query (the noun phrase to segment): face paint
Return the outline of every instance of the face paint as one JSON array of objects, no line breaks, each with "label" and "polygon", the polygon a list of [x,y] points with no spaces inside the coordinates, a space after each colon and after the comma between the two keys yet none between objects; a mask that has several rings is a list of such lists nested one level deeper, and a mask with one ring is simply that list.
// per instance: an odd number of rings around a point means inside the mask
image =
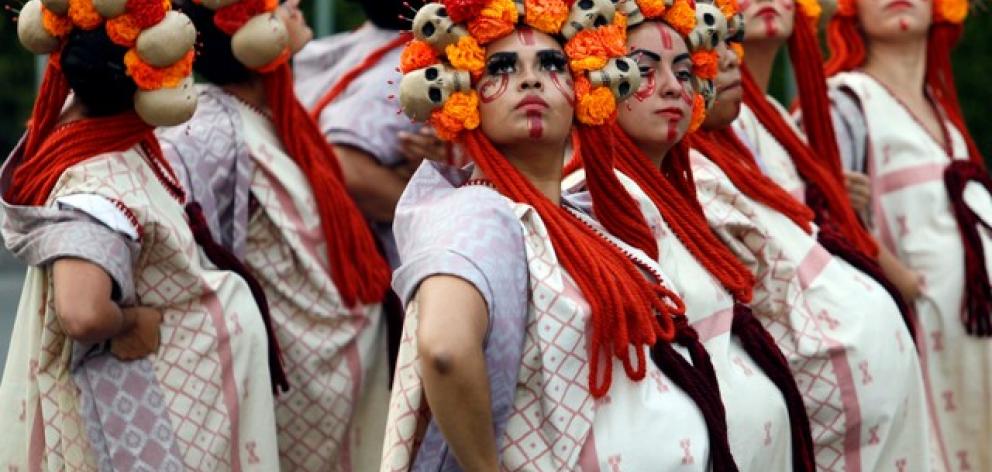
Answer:
[{"label": "face paint", "polygon": [[542,116],[540,112],[530,112],[527,114],[528,122],[529,136],[533,139],[540,139],[543,135],[543,123]]},{"label": "face paint", "polygon": [[634,98],[641,103],[655,93],[656,88],[655,75],[653,72],[642,78],[642,83],[640,89],[634,94]]},{"label": "face paint", "polygon": [[683,86],[680,97],[684,103],[691,106],[693,102],[693,98],[692,93],[687,86]]},{"label": "face paint", "polygon": [[480,100],[484,103],[490,103],[496,100],[500,97],[507,91],[509,81],[509,77],[506,73],[499,76],[493,76],[486,78],[479,88],[479,92]]},{"label": "face paint", "polygon": [[664,26],[662,22],[654,22],[654,23],[658,30],[661,38],[662,45],[665,50],[670,50],[674,47],[672,38],[669,30]]},{"label": "face paint", "polygon": [[766,36],[771,37],[777,35],[777,28],[775,24],[775,19],[774,15],[767,14],[763,16]]},{"label": "face paint", "polygon": [[899,22],[899,26],[901,31],[908,31],[909,27],[909,25],[906,19],[900,19]]},{"label": "face paint", "polygon": [[670,142],[674,142],[677,136],[677,132],[678,120],[673,119],[668,122],[667,133],[667,140]]},{"label": "face paint", "polygon": [[558,91],[563,95],[570,106],[574,108],[574,91],[572,79],[566,77],[563,82],[558,72],[551,72],[551,76],[552,82]]},{"label": "face paint", "polygon": [[518,40],[520,44],[527,45],[532,45],[535,43],[533,30],[526,28],[521,28],[516,31]]}]

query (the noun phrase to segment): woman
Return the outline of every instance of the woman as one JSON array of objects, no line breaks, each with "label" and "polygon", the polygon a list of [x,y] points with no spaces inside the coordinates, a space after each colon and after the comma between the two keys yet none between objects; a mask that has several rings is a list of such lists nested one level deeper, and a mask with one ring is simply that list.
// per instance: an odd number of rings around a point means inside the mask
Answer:
[{"label": "woman", "polygon": [[[852,194],[859,194],[859,179],[842,172],[833,129],[830,122],[825,80],[821,67],[819,46],[814,32],[822,9],[816,0],[748,0],[741,3],[745,27],[743,47],[746,63],[743,71],[744,105],[734,127],[753,151],[763,172],[796,198],[814,210],[820,230],[818,240],[832,252],[853,264],[858,260],[875,261],[905,299],[910,300],[917,295],[917,276],[884,248],[880,248],[870,234],[862,227],[845,191],[845,183]],[[797,85],[804,121],[805,135],[796,127],[783,107],[766,94],[775,57],[786,42]]]},{"label": "woman", "polygon": [[[616,180],[613,168],[600,169],[606,155],[614,148],[622,186],[605,196],[616,203],[627,191],[634,199],[626,204],[637,212],[637,220],[622,225],[615,216],[620,212],[602,200],[594,200],[597,218],[623,238],[654,257],[666,273],[677,274],[671,278],[685,301],[688,320],[697,330],[714,364],[727,413],[730,447],[741,470],[813,470],[812,445],[806,411],[788,365],[769,334],[756,322],[745,304],[750,301],[753,277],[710,231],[694,203],[678,194],[692,183],[678,166],[687,163],[687,149],[681,141],[691,127],[698,126],[704,107],[702,96],[696,94],[695,80],[713,58],[709,42],[690,51],[688,41],[708,32],[706,21],[683,23],[675,13],[683,4],[677,3],[666,16],[645,15],[646,21],[630,28],[626,49],[639,68],[642,82],[633,99],[619,109],[616,126],[604,126],[602,131],[580,126],[581,150],[588,187],[595,190],[606,175]],[[721,12],[710,4],[697,3],[697,18],[713,17]],[[653,237],[645,243],[631,234],[630,227],[642,227]]]},{"label": "woman", "polygon": [[992,439],[992,415],[985,406],[992,397],[992,345],[988,338],[992,331],[989,319],[990,287],[986,263],[989,235],[978,225],[987,225],[989,212],[988,187],[990,181],[983,159],[963,122],[949,59],[950,51],[961,33],[968,3],[945,0],[929,3],[912,0],[904,3],[840,1],[838,15],[830,21],[828,37],[831,53],[827,68],[841,151],[846,166],[853,171],[867,173],[872,189],[865,208],[874,232],[887,248],[919,275],[919,295],[913,303],[919,328],[918,338],[938,441],[940,461],[947,470],[992,470],[992,456],[987,446]]},{"label": "woman", "polygon": [[907,470],[924,470],[929,464],[929,424],[919,364],[910,334],[897,302],[899,296],[843,260],[832,255],[816,242],[813,212],[761,173],[747,147],[741,143],[730,127],[741,107],[739,56],[725,42],[716,48],[720,53],[719,73],[714,84],[718,94],[700,132],[690,135],[692,172],[698,199],[712,228],[756,276],[754,305],[756,313],[773,313],[777,305],[788,307],[789,318],[760,317],[786,353],[801,389],[810,416],[818,470],[876,470],[888,468],[901,460]]},{"label": "woman", "polygon": [[[185,188],[202,204],[211,228],[259,281],[269,303],[291,390],[275,398],[282,470],[372,470],[378,464],[385,413],[381,406],[387,402],[388,372],[381,301],[388,286],[389,267],[377,251],[373,235],[344,187],[333,151],[294,95],[288,56],[302,48],[312,36],[294,0],[278,6],[243,0],[214,11],[192,2],[183,7],[200,32],[200,51],[193,68],[211,83],[200,88],[197,112],[189,123],[160,133],[165,153],[176,169]],[[250,42],[244,37],[261,27],[263,32]],[[264,10],[255,16],[245,15],[256,7]]]},{"label": "woman", "polygon": [[[189,118],[195,106],[190,70],[196,33],[186,18],[159,1],[131,5],[122,13],[85,1],[69,4],[33,2],[23,8],[18,25],[22,42],[35,53],[52,53],[27,137],[8,160],[0,177],[3,195],[4,239],[9,249],[29,266],[0,395],[7,407],[0,414],[6,429],[0,460],[9,470],[148,470],[278,468],[272,390],[281,378],[278,360],[266,346],[267,326],[247,284],[234,273],[219,271],[199,259],[198,242],[211,254],[213,247],[194,204],[184,210],[185,196],[153,136],[154,125],[175,125]],[[62,112],[69,90],[74,96]]]},{"label": "woman", "polygon": [[[615,99],[608,87],[592,87],[583,70],[573,77],[569,64],[590,64],[594,75],[610,58],[567,56],[554,37],[570,13],[563,3],[525,1],[520,16],[513,2],[495,1],[481,10],[446,1],[453,37],[424,34],[423,26],[443,6],[432,2],[419,10],[413,29],[419,37],[402,54],[401,102],[410,116],[430,120],[440,135],[461,139],[477,166],[467,172],[426,163],[414,176],[398,206],[396,232],[403,263],[393,283],[409,309],[389,414],[382,470],[587,470],[623,467],[633,470],[708,470],[711,463],[720,470],[737,470],[726,446],[725,421],[705,355],[692,341],[693,331],[684,324],[679,301],[656,265],[639,251],[610,236],[561,192],[561,170],[573,114],[590,119],[589,97],[599,97],[597,110],[606,112]],[[611,58],[621,59],[623,27],[585,25],[575,37],[599,52],[607,50],[599,40],[612,36]],[[677,335],[690,352],[695,369],[668,342]],[[605,26],[623,19],[610,10],[601,14]],[[662,370],[647,359],[647,350],[654,346]]]}]

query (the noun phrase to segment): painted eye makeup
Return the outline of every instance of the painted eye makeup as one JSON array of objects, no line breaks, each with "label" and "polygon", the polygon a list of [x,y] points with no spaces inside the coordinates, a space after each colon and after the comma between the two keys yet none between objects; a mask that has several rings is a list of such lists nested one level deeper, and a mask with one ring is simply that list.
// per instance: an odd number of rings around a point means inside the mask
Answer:
[{"label": "painted eye makeup", "polygon": [[637,49],[628,54],[628,57],[637,62],[640,74],[643,77],[650,75],[654,72],[656,64],[660,61],[661,57],[657,53],[642,49]]},{"label": "painted eye makeup", "polygon": [[672,68],[677,79],[684,82],[692,79],[692,62],[691,57],[687,54],[681,54],[673,60]]},{"label": "painted eye makeup", "polygon": [[561,51],[553,50],[546,50],[537,52],[537,56],[541,69],[550,72],[563,72],[566,70],[567,60],[565,56]]},{"label": "painted eye makeup", "polygon": [[501,52],[499,53],[495,53],[487,59],[486,69],[487,75],[496,75],[509,74],[515,72],[518,58],[518,54],[511,52]]}]

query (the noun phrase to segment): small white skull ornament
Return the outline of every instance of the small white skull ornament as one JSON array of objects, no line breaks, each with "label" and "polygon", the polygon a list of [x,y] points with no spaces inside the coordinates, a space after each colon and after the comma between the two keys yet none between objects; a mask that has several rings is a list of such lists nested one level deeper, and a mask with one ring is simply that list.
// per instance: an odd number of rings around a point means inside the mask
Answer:
[{"label": "small white skull ornament", "polygon": [[726,18],[720,9],[709,3],[697,2],[696,7],[697,26],[688,35],[689,46],[691,50],[706,49],[713,49],[722,41],[726,39],[727,35],[727,23]]},{"label": "small white skull ornament", "polygon": [[635,0],[619,0],[615,2],[616,10],[624,14],[627,18],[627,24],[629,28],[638,24],[642,23],[645,19],[638,5]]},{"label": "small white skull ornament", "polygon": [[727,20],[727,40],[732,42],[743,43],[745,32],[745,23],[743,13],[739,12]]},{"label": "small white skull ornament", "polygon": [[692,83],[695,92],[702,96],[707,110],[711,109],[715,102],[716,98],[716,90],[714,81],[693,76]]},{"label": "small white skull ornament", "polygon": [[406,73],[401,80],[399,97],[401,108],[405,114],[415,121],[424,122],[429,119],[432,111],[443,105],[453,92],[468,90],[471,86],[471,77],[467,71],[460,71],[443,64],[438,64]]},{"label": "small white skull ornament", "polygon": [[444,6],[439,3],[430,3],[420,8],[414,18],[412,25],[412,31],[416,39],[429,43],[437,52],[443,52],[448,45],[455,44],[462,37],[468,35],[468,31],[464,27],[454,23],[448,15]]},{"label": "small white skull ornament", "polygon": [[609,87],[616,97],[617,101],[621,101],[629,97],[640,88],[641,78],[637,64],[633,59],[624,57],[610,59],[606,66],[600,70],[589,72],[590,83],[595,86],[605,86]]},{"label": "small white skull ornament", "polygon": [[566,39],[570,39],[583,29],[605,26],[612,22],[616,9],[614,3],[610,0],[578,0],[571,7],[569,16],[562,28],[562,34]]}]

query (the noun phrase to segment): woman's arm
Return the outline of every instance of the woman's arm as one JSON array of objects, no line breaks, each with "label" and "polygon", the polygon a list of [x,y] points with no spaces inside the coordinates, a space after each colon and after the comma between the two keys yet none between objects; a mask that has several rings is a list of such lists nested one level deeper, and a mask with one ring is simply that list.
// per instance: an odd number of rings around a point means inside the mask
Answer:
[{"label": "woman's arm", "polygon": [[886,276],[896,287],[907,302],[911,303],[921,295],[921,278],[919,274],[915,272],[904,264],[893,254],[886,248],[880,244],[878,260]]},{"label": "woman's arm", "polygon": [[498,470],[498,459],[491,411],[490,390],[483,345],[488,326],[488,310],[483,297],[473,285],[456,276],[437,275],[425,279],[419,287],[414,303],[418,303],[419,321],[417,341],[426,398],[440,430],[463,469],[482,472]]}]

